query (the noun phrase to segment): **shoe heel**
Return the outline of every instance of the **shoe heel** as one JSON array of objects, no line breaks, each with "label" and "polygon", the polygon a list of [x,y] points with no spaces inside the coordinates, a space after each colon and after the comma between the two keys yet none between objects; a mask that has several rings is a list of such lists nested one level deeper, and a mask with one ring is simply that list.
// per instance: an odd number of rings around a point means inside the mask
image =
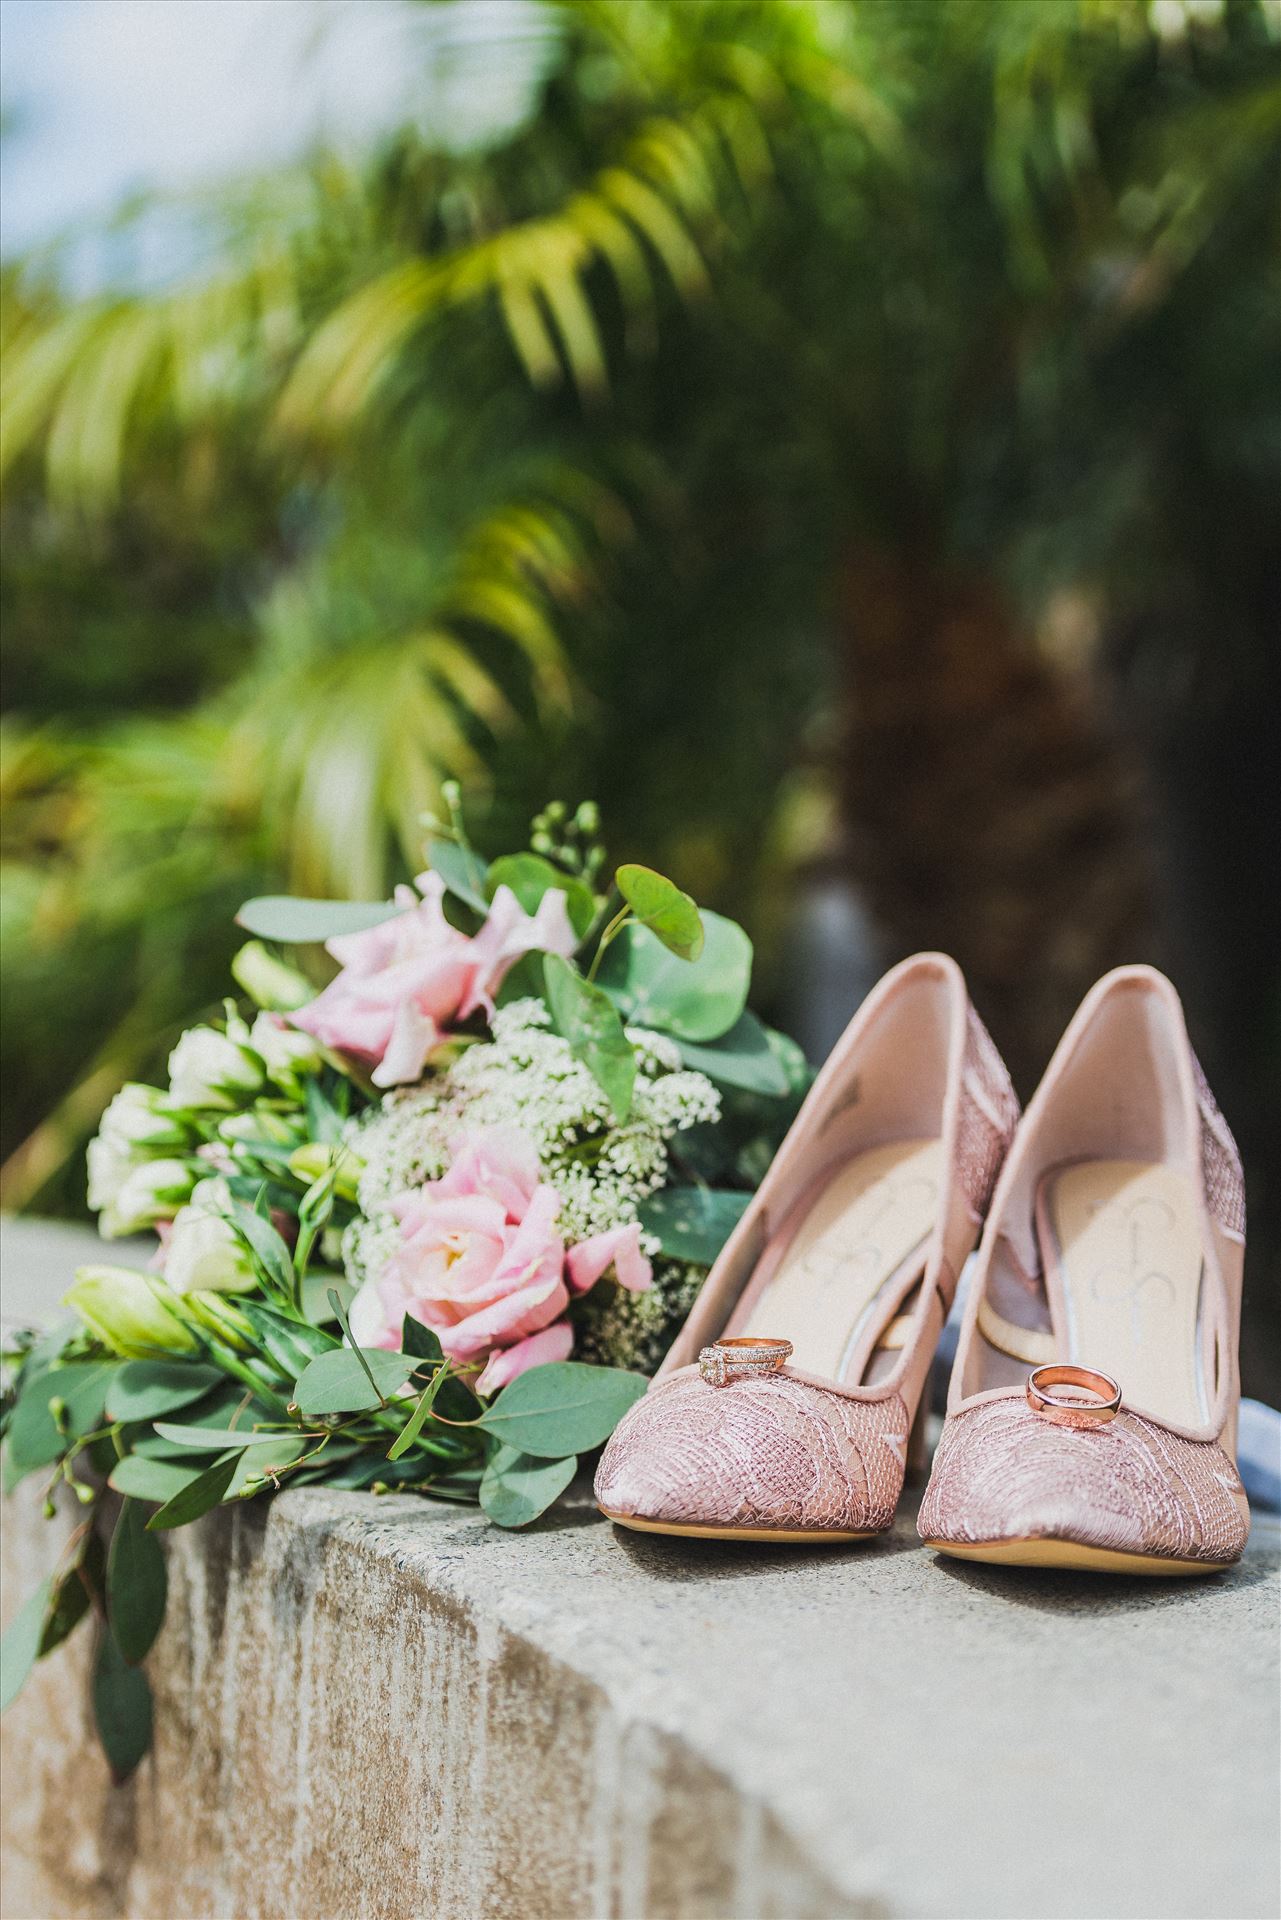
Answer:
[{"label": "shoe heel", "polygon": [[929,1464],[929,1394],[928,1383],[921,1395],[909,1434],[906,1453],[905,1481],[912,1485],[923,1483],[927,1476]]}]

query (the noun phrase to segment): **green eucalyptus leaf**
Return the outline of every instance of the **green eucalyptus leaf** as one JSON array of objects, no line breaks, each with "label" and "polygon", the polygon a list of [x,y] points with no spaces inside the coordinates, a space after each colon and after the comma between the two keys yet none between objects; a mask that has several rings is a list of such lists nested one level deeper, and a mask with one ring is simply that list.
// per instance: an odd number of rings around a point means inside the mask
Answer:
[{"label": "green eucalyptus leaf", "polygon": [[309,1418],[317,1415],[370,1410],[381,1405],[379,1394],[384,1400],[400,1391],[420,1361],[415,1355],[363,1349],[359,1354],[349,1347],[322,1354],[310,1362],[297,1379],[293,1395],[302,1413]]},{"label": "green eucalyptus leaf", "polygon": [[238,1307],[248,1318],[269,1358],[291,1379],[296,1378],[311,1360],[324,1352],[336,1350],[339,1344],[336,1338],[319,1327],[303,1323],[262,1302],[242,1297],[237,1302]]},{"label": "green eucalyptus leaf", "polygon": [[135,1500],[126,1497],[113,1533],[106,1568],[107,1610],[112,1632],[122,1656],[131,1665],[136,1665],[149,1652],[163,1621],[167,1596],[167,1574],[163,1550],[147,1528],[143,1507]]},{"label": "green eucalyptus leaf", "polygon": [[486,874],[484,865],[474,853],[456,842],[433,837],[427,842],[426,855],[429,867],[439,875],[450,893],[483,917],[488,914],[489,902],[485,892]]},{"label": "green eucalyptus leaf", "polygon": [[189,1465],[182,1465],[133,1453],[120,1460],[110,1473],[108,1483],[114,1490],[130,1497],[162,1506],[200,1476],[201,1463],[192,1457]]},{"label": "green eucalyptus leaf", "polygon": [[38,1656],[53,1592],[52,1577],[41,1582],[20,1609],[0,1638],[0,1712],[6,1710],[23,1686]]},{"label": "green eucalyptus leaf", "polygon": [[[180,1410],[184,1417],[179,1424],[184,1427],[235,1433],[253,1431],[258,1423],[279,1421],[279,1409],[247,1394],[239,1383],[228,1382],[191,1408]],[[130,1429],[126,1450],[131,1453],[159,1459],[176,1459],[187,1466],[189,1449],[178,1447],[161,1437],[154,1427]]]},{"label": "green eucalyptus leaf", "polygon": [[[25,1369],[20,1382],[18,1397],[7,1432],[7,1450],[17,1477],[59,1458],[76,1438],[102,1425],[109,1387],[121,1369],[119,1362],[82,1361],[42,1368],[33,1374]],[[65,1431],[60,1431],[51,1409],[51,1402],[62,1401]]]},{"label": "green eucalyptus leaf", "polygon": [[698,959],[704,947],[704,926],[696,902],[666,877],[643,865],[629,864],[618,868],[615,878],[618,890],[639,922],[650,930],[663,946],[681,959],[692,962]]},{"label": "green eucalyptus leaf", "polygon": [[544,957],[544,974],[548,1003],[556,1029],[568,1043],[575,1057],[586,1066],[608,1097],[616,1120],[621,1124],[629,1115],[636,1072],[636,1057],[616,1008],[602,988],[585,980],[565,959],[550,953]]},{"label": "green eucalyptus leaf", "polygon": [[486,1515],[498,1525],[507,1528],[523,1527],[536,1519],[552,1504],[571,1482],[578,1465],[576,1454],[560,1459],[540,1458],[501,1443],[486,1466],[479,1485],[479,1502]]},{"label": "green eucalyptus leaf", "polygon": [[[277,1444],[269,1450],[245,1447],[223,1499],[228,1501],[238,1498],[247,1489],[251,1492],[260,1490],[262,1484],[270,1483],[272,1475],[289,1466],[317,1443],[313,1435],[278,1433],[272,1437]],[[250,1481],[260,1485],[250,1487]]]},{"label": "green eucalyptus leaf", "polygon": [[152,1742],[152,1702],[150,1688],[143,1671],[127,1662],[109,1627],[100,1634],[91,1688],[94,1715],[100,1739],[115,1782],[120,1785],[134,1770]]},{"label": "green eucalyptus leaf", "polygon": [[243,1427],[185,1425],[156,1421],[155,1430],[162,1438],[181,1449],[193,1452],[219,1452],[232,1443],[238,1448],[266,1445],[280,1445],[296,1436],[286,1431],[262,1432]]},{"label": "green eucalyptus leaf", "polygon": [[[131,1441],[128,1457],[174,1463],[191,1467],[193,1471],[199,1471],[199,1463],[193,1461],[190,1448],[173,1444],[151,1431],[144,1431]],[[119,1463],[112,1464],[110,1472],[115,1474]]]},{"label": "green eucalyptus leaf", "polygon": [[243,1449],[238,1442],[236,1449],[224,1455],[171,1496],[148,1520],[147,1525],[150,1531],[170,1530],[192,1522],[219,1504],[227,1492],[240,1460]]},{"label": "green eucalyptus leaf", "polygon": [[302,1313],[308,1324],[324,1330],[337,1319],[329,1298],[330,1292],[336,1292],[344,1309],[348,1310],[357,1290],[342,1276],[321,1269],[306,1273],[302,1281]]},{"label": "green eucalyptus leaf", "polygon": [[565,895],[568,918],[580,941],[591,926],[596,914],[596,902],[591,890],[582,880],[566,873],[541,856],[533,853],[519,853],[500,857],[492,862],[488,870],[486,889],[491,900],[500,885],[507,885],[526,914],[534,915],[546,892],[557,889]]},{"label": "green eucalyptus leaf", "polygon": [[421,1456],[399,1461],[390,1461],[379,1451],[365,1451],[343,1461],[337,1468],[322,1473],[325,1487],[357,1491],[366,1490],[376,1483],[383,1483],[391,1486],[421,1484],[424,1477],[424,1463]]},{"label": "green eucalyptus leaf", "polygon": [[421,1359],[438,1361],[443,1358],[443,1350],[435,1332],[410,1314],[404,1314],[402,1322],[401,1350],[406,1354],[411,1354]]},{"label": "green eucalyptus leaf", "polygon": [[593,1449],[607,1439],[622,1416],[645,1393],[648,1382],[641,1374],[566,1360],[528,1369],[502,1390],[481,1416],[478,1425],[512,1448],[544,1458],[558,1459]]},{"label": "green eucalyptus leaf", "polygon": [[744,1011],[751,976],[752,948],[749,938],[737,924],[707,910],[702,916],[706,942],[697,961],[683,961],[667,950],[650,928],[628,923],[605,951],[598,973],[599,984],[618,1007],[625,1021],[666,1032],[680,1040],[703,1044],[729,1033]]},{"label": "green eucalyptus leaf", "polygon": [[749,1193],[700,1187],[671,1187],[642,1202],[639,1211],[644,1231],[658,1235],[663,1253],[675,1259],[711,1266],[741,1218],[751,1198]]},{"label": "green eucalyptus leaf", "polygon": [[[456,1374],[448,1373],[437,1384],[432,1405],[446,1418],[455,1421],[467,1421],[475,1418],[481,1407],[472,1390]],[[444,1357],[437,1335],[408,1313],[403,1319],[401,1347],[403,1352],[426,1361],[441,1361]]]},{"label": "green eucalyptus leaf", "polygon": [[335,1104],[328,1091],[320,1079],[309,1077],[304,1083],[303,1095],[307,1124],[307,1142],[314,1145],[331,1146],[340,1144],[347,1117]]},{"label": "green eucalyptus leaf", "polygon": [[233,1205],[232,1225],[250,1252],[264,1281],[286,1298],[292,1298],[295,1280],[293,1262],[288,1247],[271,1222],[249,1206],[237,1200]]},{"label": "green eucalyptus leaf", "polygon": [[383,923],[403,910],[391,901],[373,902],[330,901],[283,896],[264,896],[251,899],[242,906],[236,916],[236,923],[253,935],[287,944],[307,944],[325,941],[336,936],[358,933]]},{"label": "green eucalyptus leaf", "polygon": [[773,1097],[785,1097],[791,1090],[789,1074],[770,1041],[769,1030],[745,1008],[733,1026],[717,1040],[701,1044],[687,1039],[679,1042],[683,1065],[705,1074],[718,1084]]},{"label": "green eucalyptus leaf", "polygon": [[418,1437],[442,1388],[450,1376],[444,1366],[438,1368],[430,1383],[420,1396],[409,1419],[388,1450],[387,1458],[394,1461],[402,1457],[412,1446]]},{"label": "green eucalyptus leaf", "polygon": [[46,1617],[41,1638],[38,1657],[44,1658],[66,1640],[90,1610],[92,1593],[103,1592],[103,1565],[101,1544],[95,1534],[89,1534],[82,1556],[54,1578],[51,1604]]},{"label": "green eucalyptus leaf", "polygon": [[226,1376],[219,1368],[198,1362],[132,1360],[120,1365],[108,1387],[106,1403],[107,1414],[113,1421],[124,1422],[154,1419],[201,1399],[214,1388],[225,1384]]}]

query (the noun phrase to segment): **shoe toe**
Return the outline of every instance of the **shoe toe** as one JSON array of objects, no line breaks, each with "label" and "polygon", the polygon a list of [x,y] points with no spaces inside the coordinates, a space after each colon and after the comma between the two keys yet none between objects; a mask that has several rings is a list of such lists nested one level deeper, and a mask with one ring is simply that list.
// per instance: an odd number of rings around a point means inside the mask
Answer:
[{"label": "shoe toe", "polygon": [[947,1421],[920,1514],[919,1531],[925,1540],[956,1545],[1056,1538],[1103,1550],[1165,1558],[1230,1562],[1240,1555],[1248,1529],[1243,1492],[1232,1462],[1217,1444],[1187,1439],[1125,1409],[1114,1420],[1090,1429],[1067,1428],[1044,1420],[1021,1399],[1001,1398],[963,1411]]},{"label": "shoe toe", "polygon": [[607,1513],[656,1525],[850,1532],[874,1531],[890,1525],[902,1486],[908,1419],[898,1396],[862,1402],[781,1374],[715,1389],[693,1373],[680,1373],[658,1383],[621,1423],[602,1456],[595,1483],[596,1500]]}]

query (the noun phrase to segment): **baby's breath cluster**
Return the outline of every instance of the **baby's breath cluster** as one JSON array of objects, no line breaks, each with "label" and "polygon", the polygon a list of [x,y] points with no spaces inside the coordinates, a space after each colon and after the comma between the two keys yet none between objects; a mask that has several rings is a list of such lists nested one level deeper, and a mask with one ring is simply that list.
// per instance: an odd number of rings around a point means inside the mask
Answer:
[{"label": "baby's breath cluster", "polygon": [[[681,1066],[679,1049],[665,1036],[637,1028],[627,1033],[637,1053],[637,1073],[629,1117],[619,1125],[601,1088],[552,1027],[546,1005],[533,997],[513,1002],[495,1014],[490,1039],[466,1045],[451,1064],[417,1088],[393,1093],[349,1128],[348,1141],[365,1166],[359,1185],[360,1216],[346,1231],[344,1253],[350,1276],[358,1284],[379,1272],[398,1241],[398,1227],[389,1207],[396,1196],[444,1174],[461,1133],[499,1126],[517,1126],[536,1145],[543,1176],[562,1196],[558,1224],[567,1244],[636,1220],[640,1203],[668,1182],[670,1143],[682,1130],[720,1118],[720,1096],[708,1077]],[[674,1319],[687,1312],[705,1271],[659,1257],[658,1241],[643,1236],[642,1244],[654,1260],[655,1284],[648,1294],[627,1295],[601,1288],[583,1330],[582,1356],[621,1365],[656,1364]]]}]

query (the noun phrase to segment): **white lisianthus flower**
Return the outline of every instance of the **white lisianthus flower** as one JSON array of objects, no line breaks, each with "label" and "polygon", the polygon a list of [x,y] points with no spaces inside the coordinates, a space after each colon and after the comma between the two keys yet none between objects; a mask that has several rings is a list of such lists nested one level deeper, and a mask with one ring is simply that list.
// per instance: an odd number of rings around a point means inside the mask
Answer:
[{"label": "white lisianthus flower", "polygon": [[232,1114],[217,1123],[218,1138],[233,1148],[240,1143],[250,1143],[264,1139],[283,1145],[290,1144],[296,1139],[296,1131],[279,1115],[257,1105],[250,1110]]},{"label": "white lisianthus flower", "polygon": [[247,1046],[210,1027],[198,1026],[184,1033],[169,1058],[170,1103],[177,1108],[231,1109],[260,1087],[263,1080],[262,1063],[257,1054]]},{"label": "white lisianthus flower", "polygon": [[274,1014],[264,1011],[257,1016],[250,1031],[249,1044],[262,1060],[269,1078],[284,1091],[296,1097],[301,1095],[303,1076],[321,1070],[323,1060],[316,1042],[307,1034],[289,1025]]},{"label": "white lisianthus flower", "polygon": [[[184,1145],[184,1130],[164,1105],[164,1096],[156,1089],[130,1082],[120,1090],[103,1113],[97,1137],[88,1145],[88,1202],[94,1212],[108,1214],[116,1207],[126,1182],[141,1167],[154,1160],[169,1157],[166,1151]],[[103,1229],[109,1238],[130,1228]]]},{"label": "white lisianthus flower", "polygon": [[99,1211],[99,1232],[103,1238],[112,1239],[134,1233],[173,1217],[191,1194],[195,1175],[190,1162],[174,1158],[149,1159],[126,1165],[117,1182],[118,1164],[109,1158],[115,1151],[112,1143],[99,1139],[91,1143],[89,1154],[90,1178],[89,1204]]},{"label": "white lisianthus flower", "polygon": [[77,1268],[74,1284],[64,1297],[64,1304],[73,1308],[87,1327],[113,1351],[127,1358],[147,1358],[159,1352],[192,1353],[199,1344],[191,1331],[166,1303],[164,1283],[151,1276],[133,1270],[99,1266]]},{"label": "white lisianthus flower", "polygon": [[99,1134],[89,1144],[87,1151],[88,1185],[87,1198],[90,1209],[100,1216],[113,1206],[129,1174],[138,1162],[126,1145]]},{"label": "white lisianthus flower", "polygon": [[165,1105],[165,1097],[158,1089],[138,1083],[126,1083],[107,1106],[99,1123],[99,1136],[122,1147],[145,1147],[157,1150],[181,1144],[184,1138],[183,1131]]},{"label": "white lisianthus flower", "polygon": [[173,1291],[183,1294],[195,1291],[238,1292],[250,1290],[255,1284],[252,1262],[227,1217],[232,1202],[224,1180],[218,1178],[201,1181],[192,1192],[190,1202],[175,1216],[165,1252],[164,1277]]}]

